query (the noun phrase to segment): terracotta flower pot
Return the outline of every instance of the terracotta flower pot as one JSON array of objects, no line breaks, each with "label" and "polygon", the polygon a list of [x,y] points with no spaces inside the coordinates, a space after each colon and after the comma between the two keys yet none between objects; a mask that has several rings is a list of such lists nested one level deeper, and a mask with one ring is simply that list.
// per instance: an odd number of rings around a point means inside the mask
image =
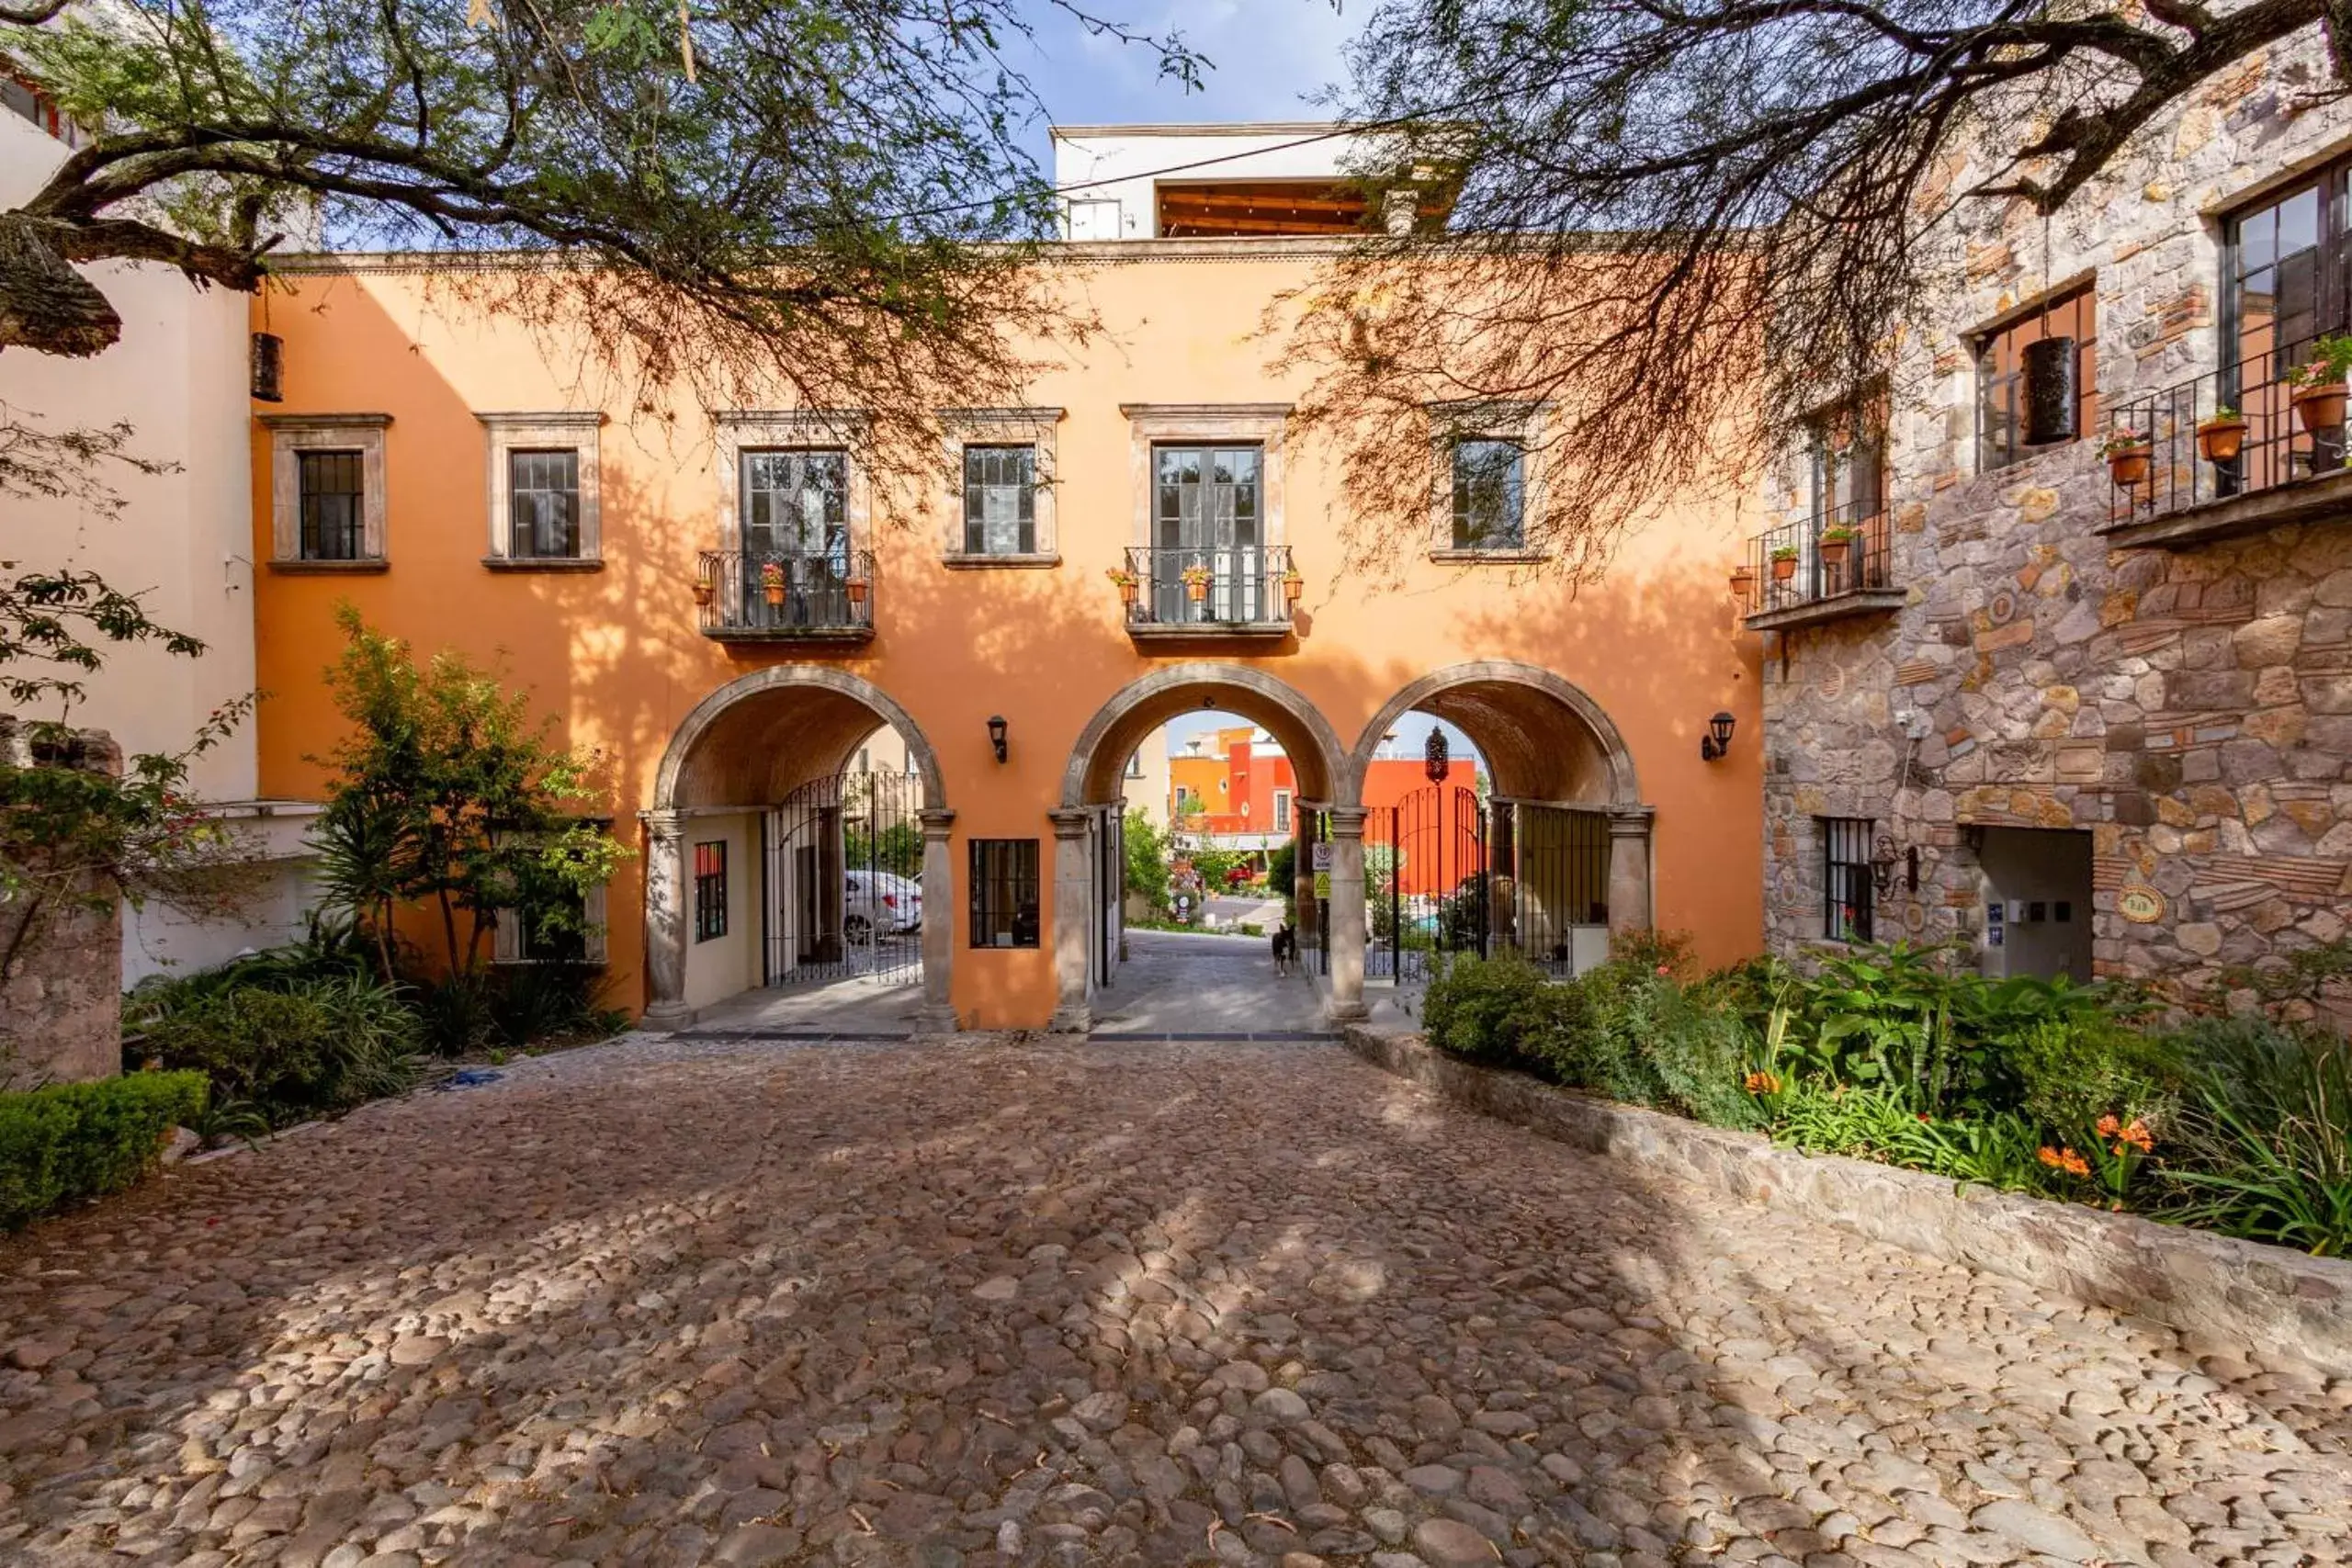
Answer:
[{"label": "terracotta flower pot", "polygon": [[1133,581],[1124,581],[1117,585],[1121,601],[1124,605],[1132,606],[1138,601],[1139,585]]},{"label": "terracotta flower pot", "polygon": [[1302,578],[1293,576],[1283,579],[1283,594],[1287,604],[1295,604],[1303,594],[1304,582]]},{"label": "terracotta flower pot", "polygon": [[697,580],[692,584],[695,602],[699,606],[707,606],[711,604],[715,596],[715,583],[708,580]]},{"label": "terracotta flower pot", "polygon": [[2300,386],[2291,394],[2291,401],[2305,430],[2313,432],[2336,428],[2345,423],[2347,400],[2347,386],[2343,380]]},{"label": "terracotta flower pot", "polygon": [[1848,539],[1822,539],[1817,546],[1819,555],[1824,564],[1835,568],[1842,568],[1848,558],[1851,546],[1851,541]]},{"label": "terracotta flower pot", "polygon": [[1187,598],[1194,603],[1204,602],[1207,596],[1209,584],[1204,581],[1188,581],[1186,584]]},{"label": "terracotta flower pot", "polygon": [[1797,558],[1793,556],[1774,558],[1771,562],[1772,576],[1776,581],[1787,581],[1794,576],[1798,563]]},{"label": "terracotta flower pot", "polygon": [[767,604],[773,606],[781,605],[785,598],[785,586],[781,583],[763,583],[763,593]]},{"label": "terracotta flower pot", "polygon": [[1735,597],[1743,600],[1747,599],[1752,592],[1755,581],[1755,574],[1751,569],[1743,567],[1732,572],[1729,578],[1730,589]]},{"label": "terracotta flower pot", "polygon": [[2248,426],[2245,419],[2207,421],[2199,425],[2197,433],[2200,453],[2209,462],[2221,463],[2234,461],[2242,452]]},{"label": "terracotta flower pot", "polygon": [[869,591],[867,582],[864,580],[853,579],[847,581],[845,585],[848,600],[851,604],[862,604],[866,602]]},{"label": "terracotta flower pot", "polygon": [[2109,453],[2107,459],[2114,483],[2131,489],[2147,480],[2151,466],[2151,452],[2147,445],[2120,448]]}]

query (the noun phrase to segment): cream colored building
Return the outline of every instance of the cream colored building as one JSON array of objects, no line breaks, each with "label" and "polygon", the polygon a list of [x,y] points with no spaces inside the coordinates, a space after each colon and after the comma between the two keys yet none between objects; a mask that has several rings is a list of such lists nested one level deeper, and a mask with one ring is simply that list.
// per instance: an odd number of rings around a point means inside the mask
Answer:
[{"label": "cream colored building", "polygon": [[[0,403],[6,418],[55,430],[127,423],[136,431],[130,450],[172,470],[150,475],[119,466],[105,477],[127,503],[112,517],[68,502],[0,497],[0,558],[13,573],[68,568],[97,573],[111,587],[136,593],[154,622],[202,639],[207,652],[191,660],[151,644],[111,648],[70,722],[109,732],[126,753],[181,751],[212,711],[256,688],[248,388],[248,298],[220,290],[198,290],[176,270],[110,263],[88,271],[123,319],[121,340],[105,354],[78,361],[18,350],[0,356]],[[156,906],[124,913],[124,983],[169,965],[198,967],[299,933],[310,897],[302,839],[314,806],[258,798],[255,720],[196,762],[191,782],[196,794],[242,828],[271,872],[240,920],[196,922]],[[70,149],[19,113],[0,113],[0,205],[15,205],[35,190]],[[322,646],[311,662],[323,665],[332,651]]]}]

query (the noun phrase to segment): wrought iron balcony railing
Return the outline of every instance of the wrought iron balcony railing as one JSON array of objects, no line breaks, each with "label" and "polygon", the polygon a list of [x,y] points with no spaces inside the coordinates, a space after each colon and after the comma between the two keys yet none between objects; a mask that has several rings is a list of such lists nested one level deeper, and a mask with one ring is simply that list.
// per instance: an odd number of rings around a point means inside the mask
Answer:
[{"label": "wrought iron balcony railing", "polygon": [[[2298,406],[2290,373],[2310,357],[2315,338],[2307,338],[2246,357],[2181,383],[2122,403],[2102,436],[2135,435],[2144,442],[2144,463],[2127,452],[2110,460],[2111,523],[2120,526],[2345,469],[2346,442],[2343,398]],[[2224,410],[2235,411],[2235,420],[2222,418]]]},{"label": "wrought iron balcony railing", "polygon": [[1746,564],[1751,579],[1748,594],[1750,615],[1765,615],[1892,589],[1888,518],[1882,503],[1854,502],[1813,517],[1784,523],[1752,538]]},{"label": "wrought iron balcony railing", "polygon": [[713,637],[841,638],[872,635],[875,581],[871,551],[831,551],[707,550],[699,555],[696,591],[700,630]]},{"label": "wrought iron balcony railing", "polygon": [[1286,628],[1291,619],[1290,552],[1284,546],[1235,546],[1229,547],[1132,547],[1126,551],[1127,570],[1135,577],[1138,590],[1128,610],[1128,623],[1134,628]]}]

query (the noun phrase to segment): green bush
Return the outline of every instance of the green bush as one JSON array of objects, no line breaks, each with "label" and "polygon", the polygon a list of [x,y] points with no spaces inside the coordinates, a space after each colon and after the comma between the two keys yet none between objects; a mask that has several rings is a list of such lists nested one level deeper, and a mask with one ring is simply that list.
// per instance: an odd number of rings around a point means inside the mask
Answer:
[{"label": "green bush", "polygon": [[134,993],[126,1024],[141,1033],[140,1049],[161,1067],[201,1071],[218,1098],[251,1103],[274,1127],[408,1089],[417,1078],[418,1024],[394,991],[359,974],[264,985],[169,987]]},{"label": "green bush", "polygon": [[627,1013],[600,1005],[606,976],[599,965],[540,964],[513,966],[498,974],[490,987],[487,1013],[491,1036],[506,1047],[518,1048],[542,1043],[580,1042],[608,1037],[627,1025]]},{"label": "green bush", "polygon": [[2075,1132],[2091,1128],[2103,1116],[2112,1114],[2125,1122],[2140,1119],[2161,1128],[2172,1120],[2186,1077],[2169,1042],[2138,1033],[2102,1015],[2049,1016],[2028,1025],[2006,1041],[2005,1062],[2017,1079],[2017,1106],[2040,1127]]},{"label": "green bush", "polygon": [[172,1128],[201,1117],[208,1095],[205,1077],[194,1072],[137,1073],[97,1082],[53,1085],[25,1092],[0,1094],[0,1227],[13,1230],[64,1204],[126,1188],[152,1169]]},{"label": "green bush", "polygon": [[2163,1209],[2171,1218],[2233,1235],[2290,1246],[2322,1256],[2352,1256],[2352,1043],[2264,1026],[2246,1028],[2210,1027],[2191,1032],[2211,1049],[2199,1098],[2180,1120],[2177,1156],[2163,1171],[2175,1194]]},{"label": "green bush", "polygon": [[1428,1038],[1440,1048],[1472,1060],[1534,1068],[1548,1059],[1547,1037],[1559,1026],[1546,980],[1540,970],[1514,953],[1485,960],[1463,954],[1443,966],[1431,979],[1424,998],[1423,1021]]}]

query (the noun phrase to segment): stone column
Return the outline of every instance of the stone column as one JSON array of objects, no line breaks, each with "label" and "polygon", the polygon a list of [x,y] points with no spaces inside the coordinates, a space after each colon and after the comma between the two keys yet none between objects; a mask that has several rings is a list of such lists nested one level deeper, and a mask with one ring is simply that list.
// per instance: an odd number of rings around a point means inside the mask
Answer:
[{"label": "stone column", "polygon": [[684,1000],[688,931],[687,928],[684,860],[685,814],[675,810],[651,810],[640,814],[646,835],[644,871],[644,951],[649,998],[639,1023],[644,1029],[667,1032],[691,1023],[694,1010]]},{"label": "stone column", "polygon": [[958,1028],[952,1000],[952,956],[963,903],[958,900],[951,851],[952,808],[927,808],[919,812],[923,839],[922,878],[924,914],[920,941],[923,970],[923,1001],[914,1019],[919,1032],[926,1033],[953,1033]]},{"label": "stone column", "polygon": [[1329,921],[1332,946],[1329,957],[1329,1002],[1327,1013],[1332,1021],[1341,1023],[1362,1020],[1369,1015],[1363,1000],[1367,914],[1363,836],[1368,812],[1361,807],[1334,807],[1329,809],[1331,852]]},{"label": "stone column", "polygon": [[1639,807],[1611,809],[1611,852],[1609,886],[1610,925],[1612,932],[1647,932],[1653,926],[1650,856],[1653,807]]},{"label": "stone column", "polygon": [[1091,1030],[1090,990],[1090,953],[1094,898],[1090,832],[1093,813],[1082,807],[1050,811],[1056,836],[1053,878],[1055,905],[1051,939],[1059,1002],[1048,1026],[1052,1032],[1083,1033]]}]

